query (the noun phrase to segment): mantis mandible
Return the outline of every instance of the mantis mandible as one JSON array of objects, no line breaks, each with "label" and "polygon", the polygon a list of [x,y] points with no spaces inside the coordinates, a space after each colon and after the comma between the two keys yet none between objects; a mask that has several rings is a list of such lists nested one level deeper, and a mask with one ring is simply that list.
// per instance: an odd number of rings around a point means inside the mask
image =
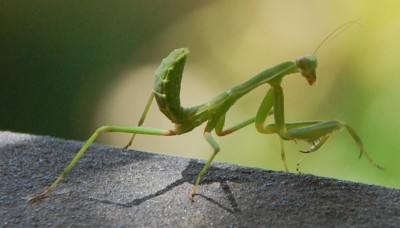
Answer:
[{"label": "mantis mandible", "polygon": [[[187,48],[176,49],[163,59],[155,74],[154,88],[137,126],[132,127],[108,125],[102,126],[96,130],[53,184],[39,194],[29,200],[33,202],[45,198],[62,180],[69,173],[99,135],[106,132],[114,132],[129,133],[134,134],[125,149],[132,144],[136,134],[163,136],[181,135],[189,132],[206,122],[204,133],[204,138],[211,146],[213,153],[197,176],[190,198],[192,202],[203,176],[220,150],[219,146],[212,134],[213,130],[217,136],[224,136],[230,134],[250,124],[254,123],[257,130],[264,134],[279,134],[280,140],[281,156],[285,170],[288,172],[285,156],[284,141],[297,140],[303,140],[310,143],[312,147],[302,153],[310,153],[319,149],[328,139],[333,132],[346,129],[357,145],[360,151],[360,158],[364,154],[371,164],[383,170],[383,167],[374,162],[365,149],[360,137],[347,123],[336,120],[322,121],[318,120],[312,121],[293,122],[289,123],[285,122],[284,107],[284,96],[281,84],[283,77],[297,73],[305,78],[309,85],[313,85],[316,80],[317,59],[315,54],[319,47],[332,35],[341,29],[347,27],[356,22],[348,22],[339,27],[324,39],[317,48],[313,55],[300,56],[294,61],[284,62],[261,72],[245,82],[229,89],[203,104],[188,108],[182,107],[180,103],[180,86],[185,63],[189,52]],[[267,83],[270,87],[263,99],[256,115],[232,127],[224,129],[225,117],[230,108],[242,97],[254,89]],[[143,127],[143,123],[154,98],[161,112],[176,126],[171,130]],[[275,123],[265,124],[267,117],[273,115]]]}]

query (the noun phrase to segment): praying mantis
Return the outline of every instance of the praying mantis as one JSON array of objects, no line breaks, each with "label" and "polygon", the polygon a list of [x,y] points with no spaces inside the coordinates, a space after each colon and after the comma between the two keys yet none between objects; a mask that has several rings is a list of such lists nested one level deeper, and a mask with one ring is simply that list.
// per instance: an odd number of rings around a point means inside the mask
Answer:
[{"label": "praying mantis", "polygon": [[[284,112],[284,95],[281,83],[284,77],[298,73],[312,86],[316,81],[316,74],[317,62],[316,53],[319,47],[330,37],[338,31],[357,22],[348,22],[339,27],[323,40],[312,55],[300,56],[294,61],[284,62],[261,72],[243,83],[229,89],[203,104],[188,108],[182,107],[180,103],[180,88],[185,64],[189,52],[187,48],[174,49],[163,61],[155,72],[155,80],[154,87],[137,126],[132,127],[108,125],[102,126],[95,131],[56,180],[44,191],[29,200],[35,202],[46,197],[68,174],[100,134],[109,132],[132,133],[131,139],[125,148],[129,148],[137,134],[145,135],[170,136],[185,134],[205,123],[204,137],[214,151],[196,178],[190,198],[192,202],[203,176],[220,150],[219,146],[212,134],[213,130],[217,136],[225,136],[237,131],[253,123],[258,132],[265,134],[277,134],[280,139],[281,157],[285,171],[289,171],[285,157],[284,141],[291,141],[304,140],[312,145],[308,150],[299,152],[308,153],[315,152],[326,142],[333,132],[346,129],[360,150],[359,159],[364,154],[371,164],[380,169],[384,168],[374,162],[365,149],[361,139],[352,127],[346,123],[338,120],[323,121],[319,120],[295,122],[286,122]],[[224,127],[226,114],[238,100],[256,88],[267,83],[271,87],[265,95],[255,116],[226,129]],[[173,130],[167,130],[142,126],[153,100],[157,102],[159,109],[175,126]],[[268,116],[273,116],[274,122],[270,124],[265,124]]]}]

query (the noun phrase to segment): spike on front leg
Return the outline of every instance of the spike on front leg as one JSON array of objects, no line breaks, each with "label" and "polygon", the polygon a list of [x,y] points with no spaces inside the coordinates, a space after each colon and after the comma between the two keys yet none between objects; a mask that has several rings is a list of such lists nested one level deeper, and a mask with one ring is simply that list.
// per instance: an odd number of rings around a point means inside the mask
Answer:
[{"label": "spike on front leg", "polygon": [[309,149],[305,151],[301,150],[299,150],[299,152],[304,153],[311,153],[316,151],[329,139],[330,135],[331,134],[327,134],[323,136],[318,138],[319,139],[312,140],[308,140],[309,143],[312,144],[310,148]]},{"label": "spike on front leg", "polygon": [[300,174],[302,174],[300,170],[300,165],[302,161],[306,158],[308,154],[316,151],[327,141],[330,136],[330,134],[327,134],[313,140],[306,140],[311,144],[312,144],[310,148],[309,149],[305,151],[299,150],[299,152],[304,153],[306,153],[306,155],[297,162],[296,167],[296,171]]}]

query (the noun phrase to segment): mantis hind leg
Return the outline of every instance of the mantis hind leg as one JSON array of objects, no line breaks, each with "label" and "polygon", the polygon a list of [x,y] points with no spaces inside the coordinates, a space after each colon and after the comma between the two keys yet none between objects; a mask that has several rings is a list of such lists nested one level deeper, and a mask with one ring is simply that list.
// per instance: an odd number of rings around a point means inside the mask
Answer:
[{"label": "mantis hind leg", "polygon": [[137,134],[152,135],[165,136],[174,135],[177,133],[172,130],[165,130],[152,128],[138,127],[133,127],[111,126],[103,126],[98,128],[78,152],[73,159],[59,176],[53,184],[46,189],[41,193],[28,200],[31,202],[35,202],[44,198],[61,182],[63,178],[67,176],[70,171],[74,168],[76,164],[80,159],[87,151],[89,147],[93,144],[97,137],[103,133],[110,132],[130,133]]}]

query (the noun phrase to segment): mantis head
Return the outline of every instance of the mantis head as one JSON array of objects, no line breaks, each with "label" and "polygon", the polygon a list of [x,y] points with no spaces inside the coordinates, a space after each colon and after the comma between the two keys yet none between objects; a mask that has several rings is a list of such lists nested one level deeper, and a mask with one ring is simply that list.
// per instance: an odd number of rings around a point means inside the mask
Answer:
[{"label": "mantis head", "polygon": [[302,76],[307,80],[310,85],[312,85],[315,83],[316,79],[316,69],[318,62],[316,56],[312,55],[308,55],[310,56],[301,56],[296,59],[295,63],[299,70]]},{"label": "mantis head", "polygon": [[318,63],[317,60],[316,55],[318,51],[328,40],[333,39],[348,28],[353,25],[357,25],[361,26],[361,24],[359,24],[357,20],[356,21],[352,21],[345,23],[338,27],[334,30],[318,45],[313,54],[314,55],[302,56],[298,57],[295,62],[296,66],[297,66],[299,71],[303,77],[307,80],[310,85],[314,84],[316,80],[316,68]]}]

